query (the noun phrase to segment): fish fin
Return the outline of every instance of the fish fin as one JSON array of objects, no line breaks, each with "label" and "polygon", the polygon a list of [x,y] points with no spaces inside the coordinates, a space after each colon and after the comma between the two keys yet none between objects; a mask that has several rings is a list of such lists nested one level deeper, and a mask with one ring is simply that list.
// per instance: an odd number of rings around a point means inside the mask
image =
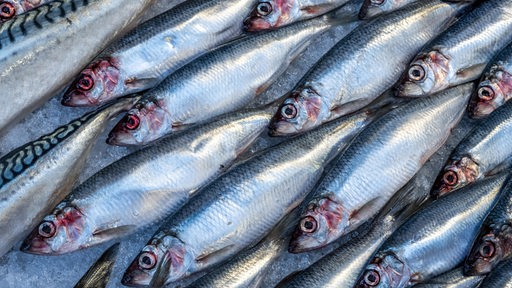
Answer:
[{"label": "fish fin", "polygon": [[95,287],[106,287],[110,278],[113,266],[114,266],[119,250],[120,243],[115,243],[104,252],[101,256],[86,273],[79,281],[74,287],[76,288],[87,287],[91,287],[92,284]]},{"label": "fish fin", "polygon": [[159,262],[157,269],[151,280],[151,281],[148,286],[150,288],[159,288],[164,286],[169,275],[171,267],[172,261],[172,257],[169,251],[166,251],[162,258],[162,261]]},{"label": "fish fin", "polygon": [[131,89],[135,89],[138,91],[142,91],[147,89],[147,87],[154,87],[159,82],[158,79],[152,78],[129,78],[124,81],[124,85],[129,88]]},{"label": "fish fin", "polygon": [[205,251],[201,254],[197,256],[195,260],[199,262],[208,262],[209,260],[210,259],[214,258],[219,257],[222,259],[224,255],[229,253],[230,252],[232,247],[234,247],[234,243],[223,247],[219,249],[215,249],[214,251]]},{"label": "fish fin", "polygon": [[350,222],[355,222],[366,221],[366,219],[371,219],[375,212],[378,208],[377,202],[379,202],[379,197],[377,197],[367,202],[361,207],[355,211],[350,214],[349,219]]},{"label": "fish fin", "polygon": [[355,100],[341,105],[336,105],[330,108],[331,116],[331,120],[336,118],[350,114],[361,109],[370,103],[372,101],[364,100]]},{"label": "fish fin", "polygon": [[136,230],[137,226],[135,225],[123,225],[125,226],[120,226],[111,228],[107,227],[100,227],[98,228],[92,233],[94,237],[100,238],[105,240],[109,240],[110,239],[124,236]]},{"label": "fish fin", "polygon": [[359,15],[360,5],[353,1],[349,1],[348,3],[321,16],[329,25],[334,26],[346,24],[352,24],[354,29],[358,24],[364,22],[359,19]]},{"label": "fish fin", "polygon": [[457,76],[461,78],[461,81],[466,82],[472,81],[478,78],[482,73],[486,66],[486,64],[484,63],[481,63],[468,67],[460,69],[456,72]]},{"label": "fish fin", "polygon": [[507,159],[506,160],[499,164],[487,173],[486,174],[485,176],[490,176],[498,174],[503,171],[508,169],[512,167],[512,157]]}]

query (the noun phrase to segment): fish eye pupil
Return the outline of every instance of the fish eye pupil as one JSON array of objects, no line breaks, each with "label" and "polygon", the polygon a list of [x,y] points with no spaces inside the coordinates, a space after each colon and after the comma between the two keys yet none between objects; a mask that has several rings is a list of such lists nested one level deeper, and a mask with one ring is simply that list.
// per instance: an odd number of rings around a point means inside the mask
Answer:
[{"label": "fish eye pupil", "polygon": [[421,72],[417,69],[413,69],[412,71],[412,75],[416,77],[420,77],[421,76]]},{"label": "fish eye pupil", "polygon": [[44,223],[41,230],[45,233],[50,234],[52,229],[51,230],[50,224],[49,226],[46,222],[45,225]]},{"label": "fish eye pupil", "polygon": [[309,230],[310,228],[311,230],[314,226],[314,225],[311,221],[307,221],[304,223],[304,227]]},{"label": "fish eye pupil", "polygon": [[293,109],[289,107],[288,106],[285,110],[285,114],[288,115],[292,115],[293,113]]},{"label": "fish eye pupil", "polygon": [[142,262],[147,265],[151,265],[151,260],[149,256],[145,255],[142,259]]}]

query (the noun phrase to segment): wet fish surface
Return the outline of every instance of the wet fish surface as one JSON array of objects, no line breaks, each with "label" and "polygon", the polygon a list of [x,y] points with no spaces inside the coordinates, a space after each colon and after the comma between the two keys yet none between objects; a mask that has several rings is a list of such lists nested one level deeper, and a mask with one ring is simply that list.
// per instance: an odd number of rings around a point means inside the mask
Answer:
[{"label": "wet fish surface", "polygon": [[498,287],[505,288],[512,288],[512,261],[510,260],[505,262],[501,265],[496,268],[493,272],[486,277],[480,286],[482,288],[494,288]]},{"label": "wet fish surface", "polygon": [[358,16],[362,19],[368,19],[376,16],[382,14],[389,13],[393,11],[397,10],[411,3],[418,1],[419,0],[365,0],[363,5]]},{"label": "wet fish surface", "polygon": [[419,288],[473,288],[478,287],[484,278],[483,276],[468,276],[464,275],[463,271],[463,267],[459,267],[429,280],[414,286],[414,287]]},{"label": "wet fish surface", "polygon": [[93,265],[74,287],[77,288],[103,288],[107,287],[110,277],[119,249],[119,243],[116,243],[106,250],[98,260]]},{"label": "wet fish surface", "polygon": [[51,2],[53,0],[5,0],[0,3],[0,23],[4,22],[13,18],[17,16],[47,3]]}]

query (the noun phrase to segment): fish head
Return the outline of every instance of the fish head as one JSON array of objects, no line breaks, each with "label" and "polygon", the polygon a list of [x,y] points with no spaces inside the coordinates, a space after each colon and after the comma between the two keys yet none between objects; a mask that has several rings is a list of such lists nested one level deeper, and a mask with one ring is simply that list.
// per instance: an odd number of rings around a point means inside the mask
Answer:
[{"label": "fish head", "polygon": [[71,85],[65,93],[61,102],[64,106],[79,107],[97,106],[114,98],[114,93],[118,86],[122,84],[119,80],[120,74],[117,61],[112,58],[103,58],[95,61],[85,68]]},{"label": "fish head", "polygon": [[474,243],[473,247],[465,262],[464,269],[464,273],[467,275],[482,275],[490,273],[498,264],[509,257],[512,252],[512,227],[505,224],[497,229],[493,229],[490,227],[485,227],[483,231]]},{"label": "fish head", "polygon": [[477,180],[479,176],[479,168],[478,164],[473,161],[470,157],[465,156],[457,160],[451,160],[449,164],[445,166],[444,170],[441,172],[436,181],[432,194],[435,197],[440,197],[452,192],[465,186]]},{"label": "fish head", "polygon": [[359,13],[359,18],[362,19],[368,19],[380,14],[384,13],[384,12],[392,10],[394,2],[396,2],[396,0],[364,0],[363,4]]},{"label": "fish head", "polygon": [[300,92],[295,92],[290,95],[290,97],[286,98],[272,119],[269,128],[270,128],[269,133],[272,136],[277,136],[292,135],[304,132],[312,129],[318,126],[322,123],[322,119],[326,118],[327,111],[326,106],[323,102],[321,97],[310,89],[306,88]]},{"label": "fish head", "polygon": [[44,255],[58,255],[77,250],[83,247],[82,245],[86,240],[87,235],[90,235],[89,230],[86,224],[86,219],[83,213],[76,207],[69,205],[65,202],[61,202],[52,213],[46,216],[43,220],[24,241],[20,249],[24,252],[33,254]]},{"label": "fish head", "polygon": [[299,11],[295,0],[259,0],[249,15],[244,21],[244,27],[246,31],[251,31],[251,32],[271,29],[275,29],[290,23],[297,17],[292,16]]},{"label": "fish head", "polygon": [[388,287],[406,287],[407,285],[413,277],[411,274],[411,270],[397,257],[392,252],[381,257],[374,257],[359,279],[354,287],[363,287],[368,288],[379,287],[383,288]]},{"label": "fish head", "polygon": [[339,237],[344,234],[349,225],[348,213],[344,207],[339,203],[330,199],[328,196],[320,199],[315,199],[310,202],[302,216],[296,229],[292,237],[289,247],[289,252],[294,253],[300,253],[320,248],[330,243]]},{"label": "fish head", "polygon": [[169,113],[160,106],[157,100],[149,99],[142,99],[134,105],[116,125],[109,134],[107,141],[108,144],[120,146],[137,145],[145,145],[155,140],[168,133],[172,128],[171,119],[170,121]]},{"label": "fish head", "polygon": [[[187,246],[178,238],[163,232],[160,232],[153,237],[134,260],[126,271],[122,279],[122,284],[126,286],[134,286],[149,285],[154,277],[167,277],[167,282],[178,280],[186,274],[194,258],[191,252],[187,250]],[[159,271],[163,264],[169,271]],[[166,281],[164,280],[156,282],[165,283]]]},{"label": "fish head", "polygon": [[450,62],[443,54],[437,51],[432,51],[421,55],[416,60],[411,63],[402,80],[397,92],[398,96],[405,97],[420,97],[429,95],[441,90],[446,85],[449,72],[450,71],[449,66]]},{"label": "fish head", "polygon": [[480,82],[477,90],[469,105],[469,113],[472,118],[482,118],[490,114],[499,107],[505,104],[512,96],[512,75],[503,70],[496,67],[497,68],[491,68],[489,75],[486,76],[484,80]]}]

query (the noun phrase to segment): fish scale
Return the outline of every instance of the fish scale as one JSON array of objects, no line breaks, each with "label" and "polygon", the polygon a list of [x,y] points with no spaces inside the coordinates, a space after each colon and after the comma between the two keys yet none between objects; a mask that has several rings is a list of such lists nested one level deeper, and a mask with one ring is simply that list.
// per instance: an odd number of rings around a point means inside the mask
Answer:
[{"label": "fish scale", "polygon": [[370,0],[365,0],[363,5],[361,8],[359,15],[360,18],[365,19],[371,18],[381,14],[388,13],[393,12],[391,11],[397,10],[411,3],[418,1],[419,0],[385,0],[380,3],[374,3]]}]

